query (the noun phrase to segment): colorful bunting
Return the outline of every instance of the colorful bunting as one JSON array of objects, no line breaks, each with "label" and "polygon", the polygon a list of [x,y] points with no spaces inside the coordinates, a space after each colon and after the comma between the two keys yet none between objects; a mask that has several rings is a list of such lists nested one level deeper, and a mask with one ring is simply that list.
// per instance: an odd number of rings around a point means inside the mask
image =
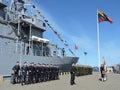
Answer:
[{"label": "colorful bunting", "polygon": [[78,50],[78,47],[75,43],[75,50]]}]

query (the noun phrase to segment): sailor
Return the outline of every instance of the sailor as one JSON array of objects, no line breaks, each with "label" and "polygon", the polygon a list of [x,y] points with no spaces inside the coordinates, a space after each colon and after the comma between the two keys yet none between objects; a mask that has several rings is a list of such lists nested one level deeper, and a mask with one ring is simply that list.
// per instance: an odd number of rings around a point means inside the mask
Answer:
[{"label": "sailor", "polygon": [[36,71],[37,71],[36,68],[36,64],[33,64],[33,70],[34,68],[33,72],[33,76],[34,82],[37,82]]},{"label": "sailor", "polygon": [[29,46],[27,46],[26,49],[26,53],[28,56],[29,52]]},{"label": "sailor", "polygon": [[49,68],[50,68],[49,77],[50,80],[52,80],[52,63]]},{"label": "sailor", "polygon": [[43,81],[46,81],[46,64],[43,64]]},{"label": "sailor", "polygon": [[42,80],[42,66],[39,62],[39,82],[43,81]]},{"label": "sailor", "polygon": [[59,79],[59,68],[56,64],[55,69],[55,79]]},{"label": "sailor", "polygon": [[55,80],[55,76],[56,72],[55,66],[53,66],[53,80]]},{"label": "sailor", "polygon": [[33,83],[33,79],[34,69],[33,63],[34,64],[33,62],[29,64],[31,65],[28,66],[28,73],[29,79],[29,83]]},{"label": "sailor", "polygon": [[46,48],[46,56],[49,56],[50,49],[47,45]]},{"label": "sailor", "polygon": [[19,81],[18,82],[19,78],[19,72],[20,68],[19,61],[17,61],[15,65],[14,65],[12,69],[14,72],[14,77],[15,81],[14,79],[15,82],[13,83],[18,83]]},{"label": "sailor", "polygon": [[54,80],[55,74],[54,65],[52,65],[51,68],[51,80]]},{"label": "sailor", "polygon": [[26,81],[28,68],[27,66],[27,62],[24,62],[22,67],[21,68],[21,84],[22,86],[24,82],[26,85],[27,82]]},{"label": "sailor", "polygon": [[47,77],[46,75],[47,82],[49,80],[50,68],[48,64],[46,65],[46,69]]},{"label": "sailor", "polygon": [[39,77],[40,73],[39,63],[38,63],[35,68],[36,72],[36,82],[37,84],[40,80],[40,75]]},{"label": "sailor", "polygon": [[48,81],[49,79],[49,65],[47,63],[45,66],[45,80]]},{"label": "sailor", "polygon": [[51,69],[51,80],[54,80],[54,66],[52,64]]},{"label": "sailor", "polygon": [[44,79],[44,64],[42,64],[40,68],[41,68],[41,80],[43,83]]},{"label": "sailor", "polygon": [[57,79],[59,79],[59,66],[57,66]]},{"label": "sailor", "polygon": [[75,63],[73,62],[70,70],[71,78],[70,83],[71,85],[75,84]]},{"label": "sailor", "polygon": [[46,56],[46,43],[43,43],[43,56]]},{"label": "sailor", "polygon": [[66,49],[62,48],[62,55],[65,56],[65,50]]}]

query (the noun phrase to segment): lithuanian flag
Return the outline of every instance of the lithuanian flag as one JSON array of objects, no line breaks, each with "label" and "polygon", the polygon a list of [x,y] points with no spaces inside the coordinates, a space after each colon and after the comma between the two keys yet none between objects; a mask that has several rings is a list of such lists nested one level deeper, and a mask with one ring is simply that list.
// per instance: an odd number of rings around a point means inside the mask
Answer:
[{"label": "lithuanian flag", "polygon": [[102,12],[100,11],[98,11],[98,21],[99,23],[103,21],[107,21],[111,23],[112,25],[112,19],[111,19],[106,15]]}]

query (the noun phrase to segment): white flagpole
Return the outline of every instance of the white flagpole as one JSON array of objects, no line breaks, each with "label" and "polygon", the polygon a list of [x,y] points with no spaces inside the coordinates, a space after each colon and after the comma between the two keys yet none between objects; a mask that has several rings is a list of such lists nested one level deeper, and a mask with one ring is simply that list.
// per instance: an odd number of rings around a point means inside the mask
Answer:
[{"label": "white flagpole", "polygon": [[97,33],[98,45],[98,60],[99,72],[100,70],[100,37],[99,28],[98,15],[98,9],[97,11]]}]

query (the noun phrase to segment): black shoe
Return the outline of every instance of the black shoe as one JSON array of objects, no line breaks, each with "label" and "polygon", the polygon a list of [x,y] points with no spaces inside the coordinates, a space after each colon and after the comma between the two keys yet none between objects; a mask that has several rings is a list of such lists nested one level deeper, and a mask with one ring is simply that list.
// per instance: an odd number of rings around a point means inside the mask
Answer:
[{"label": "black shoe", "polygon": [[75,82],[72,84],[77,84]]},{"label": "black shoe", "polygon": [[20,84],[23,86],[23,83]]}]

